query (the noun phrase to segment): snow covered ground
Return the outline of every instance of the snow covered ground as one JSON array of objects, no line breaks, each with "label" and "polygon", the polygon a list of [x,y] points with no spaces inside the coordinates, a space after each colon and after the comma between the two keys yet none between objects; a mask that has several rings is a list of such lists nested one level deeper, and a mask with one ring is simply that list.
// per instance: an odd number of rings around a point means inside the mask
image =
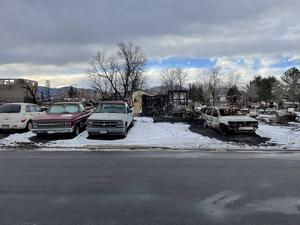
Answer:
[{"label": "snow covered ground", "polygon": [[[123,139],[88,139],[88,135],[86,131],[83,132],[75,138],[51,141],[44,143],[35,143],[41,147],[48,148],[64,147],[77,148],[87,148],[91,147],[98,148],[96,147],[103,148],[107,147],[111,148],[130,147],[164,147],[169,148],[192,149],[238,149],[242,147],[234,143],[223,142],[219,140],[194,133],[189,130],[190,124],[177,123],[173,124],[169,123],[153,123],[152,118],[136,118],[136,122],[129,132],[127,138]],[[278,145],[273,148],[282,149],[300,149],[300,127],[293,126],[289,127],[260,124],[256,134],[261,136],[271,138],[270,142]],[[13,146],[19,143],[34,143],[34,142],[29,139],[36,135],[30,132],[20,134],[14,134],[0,140],[0,144],[7,146]],[[271,148],[269,147],[263,147],[259,146],[259,148]],[[256,149],[252,145],[251,149]]]},{"label": "snow covered ground", "polygon": [[259,135],[263,137],[271,138],[270,142],[280,145],[276,147],[278,148],[295,149],[299,149],[300,151],[300,125],[295,123],[290,123],[290,124],[295,126],[276,126],[264,124],[259,124],[259,129],[255,132]]}]

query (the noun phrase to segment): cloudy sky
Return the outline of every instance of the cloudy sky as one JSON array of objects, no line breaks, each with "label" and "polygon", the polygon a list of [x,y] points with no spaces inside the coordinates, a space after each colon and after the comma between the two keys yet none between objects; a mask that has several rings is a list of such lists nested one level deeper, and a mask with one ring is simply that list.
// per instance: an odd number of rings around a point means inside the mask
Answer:
[{"label": "cloudy sky", "polygon": [[257,74],[279,76],[287,69],[292,66],[300,66],[300,27],[299,18],[300,0],[294,0],[188,0],[184,1],[170,0],[58,0],[42,1],[38,0],[0,0],[0,78],[7,78],[23,77],[37,80],[43,85],[48,78],[53,86],[74,85],[87,87],[89,84],[86,73],[88,63],[92,56],[99,50],[112,50],[118,41],[130,41],[142,48],[149,60],[146,72],[150,87],[159,84],[159,74],[163,67],[183,67],[189,72],[191,80],[196,80],[199,73],[204,69],[215,65],[220,66],[226,71],[240,74],[245,82]]}]

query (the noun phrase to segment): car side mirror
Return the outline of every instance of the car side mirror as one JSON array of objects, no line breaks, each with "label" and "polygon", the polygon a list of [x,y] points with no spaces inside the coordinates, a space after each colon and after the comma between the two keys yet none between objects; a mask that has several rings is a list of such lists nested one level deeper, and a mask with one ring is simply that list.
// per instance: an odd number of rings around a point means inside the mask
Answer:
[{"label": "car side mirror", "polygon": [[128,113],[132,113],[133,111],[134,110],[130,109],[129,108]]}]

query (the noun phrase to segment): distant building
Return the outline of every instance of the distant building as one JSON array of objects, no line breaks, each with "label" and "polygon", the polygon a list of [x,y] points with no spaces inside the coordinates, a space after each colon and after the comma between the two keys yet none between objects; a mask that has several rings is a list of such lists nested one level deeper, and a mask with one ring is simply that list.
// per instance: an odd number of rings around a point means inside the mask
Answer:
[{"label": "distant building", "polygon": [[0,79],[0,102],[34,102],[36,101],[36,97],[38,85],[38,82],[36,81],[24,79]]}]

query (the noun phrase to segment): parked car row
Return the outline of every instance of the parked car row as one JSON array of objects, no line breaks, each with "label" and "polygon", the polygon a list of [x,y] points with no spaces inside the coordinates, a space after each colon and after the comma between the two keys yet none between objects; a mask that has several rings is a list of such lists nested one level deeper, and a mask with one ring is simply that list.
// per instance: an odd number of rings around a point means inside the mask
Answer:
[{"label": "parked car row", "polygon": [[121,135],[125,137],[127,136],[128,127],[133,123],[133,112],[125,101],[111,101],[109,102],[101,102],[98,106],[95,111],[85,108],[82,103],[72,102],[61,102],[52,104],[46,112],[41,110],[41,109],[38,105],[25,103],[7,103],[0,106],[0,129],[4,130],[17,129],[25,129],[30,130],[38,136],[44,136],[54,134],[70,134],[77,136],[82,129],[87,129],[89,136],[108,135]]},{"label": "parked car row", "polygon": [[[104,101],[99,104],[95,110],[85,107],[82,103],[76,102],[60,102],[51,104],[46,111],[36,104],[24,103],[6,103],[0,106],[0,130],[21,129],[25,129],[30,130],[38,136],[46,136],[54,134],[70,134],[77,137],[80,131],[86,129],[90,137],[104,135],[118,135],[127,136],[128,128],[133,124],[133,111],[125,101]],[[255,133],[258,127],[258,121],[250,116],[245,115],[237,108],[208,106],[201,109],[199,118],[202,123],[203,127],[208,127],[219,131],[224,134],[229,133]]]}]

